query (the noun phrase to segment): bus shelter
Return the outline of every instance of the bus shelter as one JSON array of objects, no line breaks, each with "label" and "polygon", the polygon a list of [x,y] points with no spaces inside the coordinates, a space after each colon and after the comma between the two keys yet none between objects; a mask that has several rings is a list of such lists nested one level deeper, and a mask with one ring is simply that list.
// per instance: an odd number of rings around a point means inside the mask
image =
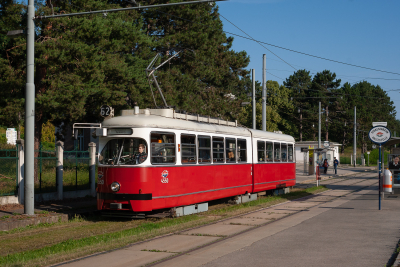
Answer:
[{"label": "bus shelter", "polygon": [[316,171],[316,166],[321,166],[323,161],[326,156],[326,152],[330,149],[324,148],[302,148],[301,150],[304,154],[304,174],[307,175],[314,175]]}]

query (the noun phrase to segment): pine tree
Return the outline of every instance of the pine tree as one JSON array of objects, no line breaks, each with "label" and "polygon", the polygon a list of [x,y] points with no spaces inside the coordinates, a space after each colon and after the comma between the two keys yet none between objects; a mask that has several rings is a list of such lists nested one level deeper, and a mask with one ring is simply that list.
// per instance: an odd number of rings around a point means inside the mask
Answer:
[{"label": "pine tree", "polygon": [[[222,24],[218,12],[218,6],[211,6],[207,3],[159,9],[150,9],[143,12],[144,23],[143,28],[149,36],[154,36],[156,45],[154,55],[159,52],[162,56],[161,60],[165,60],[176,53],[184,49],[185,51],[158,70],[156,75],[164,93],[168,105],[190,112],[213,116],[219,116],[229,119],[235,119],[239,116],[240,108],[240,100],[244,97],[246,89],[250,83],[248,71],[244,69],[249,64],[249,58],[245,52],[236,52],[231,50],[233,38],[226,36],[222,29]],[[151,0],[146,4],[159,4],[179,1]],[[156,104],[160,105],[162,103],[157,93]]]},{"label": "pine tree", "polygon": [[[106,16],[99,14],[51,19],[36,21],[35,66],[35,145],[38,149],[41,138],[41,126],[50,119],[56,125],[64,126],[64,130],[75,122],[95,122],[100,120],[99,110],[101,105],[106,104],[113,106],[117,110],[127,107],[127,95],[138,94],[148,88],[143,72],[147,63],[143,58],[153,47],[152,38],[143,34],[140,14],[135,11],[120,12],[110,13]],[[6,50],[11,56],[5,57],[3,51],[0,67],[2,73],[0,99],[9,95],[20,105],[14,105],[15,111],[23,112],[22,100],[24,91],[26,52],[25,38],[21,37],[15,41],[6,40],[14,43]],[[42,15],[54,13],[68,13],[92,10],[101,10],[119,7],[103,1],[85,1],[79,0],[72,4],[61,1],[52,1],[53,10],[47,2],[38,6],[37,13]],[[7,24],[6,17],[2,18],[2,22]],[[2,107],[2,114],[7,109]]]}]

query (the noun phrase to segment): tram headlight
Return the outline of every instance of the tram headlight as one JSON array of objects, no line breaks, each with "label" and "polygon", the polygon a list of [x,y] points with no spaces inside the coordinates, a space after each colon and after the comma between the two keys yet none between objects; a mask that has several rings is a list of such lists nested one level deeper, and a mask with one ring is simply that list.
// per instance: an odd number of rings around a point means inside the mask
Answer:
[{"label": "tram headlight", "polygon": [[110,187],[112,188],[110,189],[114,192],[115,192],[119,191],[120,187],[120,184],[117,182],[113,182]]}]

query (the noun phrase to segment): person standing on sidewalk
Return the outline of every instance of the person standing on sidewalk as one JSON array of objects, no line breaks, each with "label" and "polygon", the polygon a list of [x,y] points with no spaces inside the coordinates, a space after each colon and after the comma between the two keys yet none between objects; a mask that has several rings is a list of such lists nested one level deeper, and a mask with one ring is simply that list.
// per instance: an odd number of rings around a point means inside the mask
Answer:
[{"label": "person standing on sidewalk", "polygon": [[324,174],[327,174],[328,167],[329,165],[327,159],[325,159],[323,163],[324,170]]},{"label": "person standing on sidewalk", "polygon": [[334,157],[334,161],[333,162],[334,166],[335,176],[337,173],[337,167],[339,163],[339,161],[335,158],[337,157]]}]

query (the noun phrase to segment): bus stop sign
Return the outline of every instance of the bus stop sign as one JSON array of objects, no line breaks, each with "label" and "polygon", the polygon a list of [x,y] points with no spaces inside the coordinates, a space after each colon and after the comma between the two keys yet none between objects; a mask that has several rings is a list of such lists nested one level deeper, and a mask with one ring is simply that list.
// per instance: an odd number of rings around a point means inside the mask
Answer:
[{"label": "bus stop sign", "polygon": [[387,142],[391,137],[391,131],[387,128],[383,126],[377,126],[375,127],[374,127],[370,130],[368,135],[370,140],[374,143],[379,144],[383,144]]}]

